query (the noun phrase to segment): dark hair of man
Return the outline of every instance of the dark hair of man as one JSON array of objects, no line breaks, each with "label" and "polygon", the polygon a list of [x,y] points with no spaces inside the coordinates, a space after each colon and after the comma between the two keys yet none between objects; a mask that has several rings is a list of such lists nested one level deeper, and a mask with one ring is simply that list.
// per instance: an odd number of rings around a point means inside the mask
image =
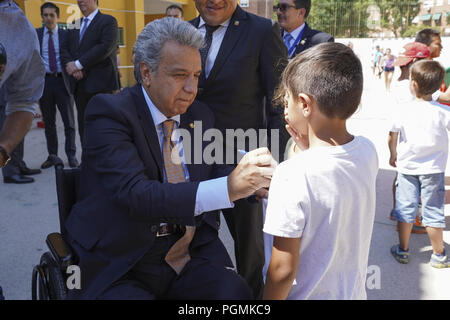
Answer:
[{"label": "dark hair of man", "polygon": [[49,2],[44,3],[41,7],[41,17],[43,14],[44,9],[50,8],[55,9],[57,17],[59,17],[60,13],[60,11],[59,7],[54,4],[55,3]]},{"label": "dark hair of man", "polygon": [[415,41],[418,42],[422,43],[428,46],[430,46],[433,40],[433,37],[440,36],[440,32],[434,29],[422,29],[417,35]]},{"label": "dark hair of man", "polygon": [[311,0],[293,0],[295,5],[296,9],[304,8],[306,9],[305,20],[309,15],[311,7]]},{"label": "dark hair of man", "polygon": [[166,12],[167,15],[168,11],[172,9],[176,9],[180,11],[181,12],[181,16],[185,15],[184,14],[183,10],[180,6],[176,5],[169,5],[171,6],[167,7]]},{"label": "dark hair of man", "polygon": [[357,109],[360,103],[363,89],[363,75],[361,62],[351,49],[343,44],[337,43],[324,43],[318,45],[303,52],[290,61],[283,74],[280,88],[277,94],[277,99],[283,99],[287,91],[296,99],[300,93],[308,94],[316,100],[319,110],[329,118],[338,118],[344,120],[349,118]]},{"label": "dark hair of man", "polygon": [[445,74],[445,70],[439,62],[430,60],[423,60],[414,63],[411,68],[411,80],[417,82],[418,92],[417,91],[418,96],[423,96],[432,94],[437,91],[438,91],[444,80]]}]

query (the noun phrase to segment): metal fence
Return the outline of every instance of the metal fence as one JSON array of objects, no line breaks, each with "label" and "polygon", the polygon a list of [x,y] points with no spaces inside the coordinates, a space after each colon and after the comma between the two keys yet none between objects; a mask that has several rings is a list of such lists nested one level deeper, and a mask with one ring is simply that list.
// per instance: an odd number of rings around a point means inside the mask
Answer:
[{"label": "metal fence", "polygon": [[[421,0],[402,0],[398,1],[390,0],[348,0],[344,1],[336,0],[312,0],[312,8],[307,21],[314,28],[331,34],[337,38],[399,37],[408,36],[408,32],[412,34],[418,29],[424,26],[443,26],[447,26],[447,19],[443,15],[440,22],[419,20],[419,14],[421,6]],[[260,6],[267,1],[257,0],[250,0],[258,2]],[[272,11],[274,20],[278,19],[276,13]],[[275,0],[275,4],[279,1]]]}]

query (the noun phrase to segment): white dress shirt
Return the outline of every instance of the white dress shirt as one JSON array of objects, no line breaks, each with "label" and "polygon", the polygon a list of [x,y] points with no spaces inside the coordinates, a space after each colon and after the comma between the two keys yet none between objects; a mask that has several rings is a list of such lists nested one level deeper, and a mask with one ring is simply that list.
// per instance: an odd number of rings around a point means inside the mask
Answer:
[{"label": "white dress shirt", "polygon": [[[294,42],[305,27],[306,24],[304,22],[303,24],[291,32],[290,35],[291,35],[293,39],[290,43],[288,49],[289,51],[290,47],[294,44]],[[283,34],[283,39],[286,34],[288,34],[287,30],[286,32],[285,30]]]},{"label": "white dress shirt", "polygon": [[[49,35],[49,29],[45,26],[43,31],[42,50],[42,57],[44,61],[45,67],[47,73],[51,73],[49,62],[49,53],[48,49]],[[59,32],[58,26],[56,24],[56,26],[52,31],[52,37],[54,45],[55,52],[57,65],[57,72],[59,73],[62,71],[61,66],[60,57]]]},{"label": "white dress shirt", "polygon": [[[96,10],[92,12],[89,16],[85,17],[83,17],[82,22],[80,28],[80,33],[83,28],[85,28],[86,29],[85,32],[97,14],[98,14],[99,10],[97,8]],[[83,67],[79,61],[80,60],[76,60],[75,63],[75,64],[79,70],[83,70],[84,67]],[[87,17],[88,21],[86,23],[85,20]],[[84,33],[83,38],[85,35]],[[83,25],[87,24],[86,25],[86,26]]]},{"label": "white dress shirt", "polygon": [[[235,207],[230,201],[228,192],[227,177],[223,177],[215,179],[200,182],[196,195],[195,216],[197,216],[205,212]],[[175,120],[174,131],[172,135],[172,139],[178,149],[187,181],[191,180],[189,174],[185,161],[183,146],[181,138],[177,132],[180,124],[180,114],[169,119],[154,105],[143,86],[142,91],[152,116],[160,145],[162,155],[163,150],[163,141],[164,137],[163,130],[163,123],[167,120]]]},{"label": "white dress shirt", "polygon": [[[213,33],[213,37],[211,46],[208,54],[207,59],[205,66],[205,76],[207,79],[213,67],[218,54],[226,32],[230,22],[231,18],[221,24],[219,28]],[[206,35],[206,23],[200,16],[200,21],[198,29],[202,34],[204,38]]]}]

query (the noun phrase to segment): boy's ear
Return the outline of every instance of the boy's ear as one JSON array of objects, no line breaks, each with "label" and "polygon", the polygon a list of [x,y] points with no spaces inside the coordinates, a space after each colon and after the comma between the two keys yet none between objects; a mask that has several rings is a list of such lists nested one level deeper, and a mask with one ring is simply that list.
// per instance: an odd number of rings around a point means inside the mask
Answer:
[{"label": "boy's ear", "polygon": [[304,117],[308,117],[311,114],[312,110],[313,102],[314,98],[306,94],[302,93],[301,92],[298,96],[298,101],[302,114],[303,112]]}]

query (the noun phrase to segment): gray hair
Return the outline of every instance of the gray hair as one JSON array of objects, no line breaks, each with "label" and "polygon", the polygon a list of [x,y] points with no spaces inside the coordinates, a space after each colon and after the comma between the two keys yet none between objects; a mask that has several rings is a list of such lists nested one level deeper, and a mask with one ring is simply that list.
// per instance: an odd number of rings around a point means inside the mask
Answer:
[{"label": "gray hair", "polygon": [[142,32],[139,35],[133,48],[134,62],[134,71],[135,77],[138,83],[142,83],[142,78],[140,72],[140,66],[141,62],[145,62],[153,72],[157,71],[162,58],[162,50],[166,42],[170,41],[174,41],[181,45],[188,46],[200,50],[204,45],[203,35],[194,27],[190,23],[171,17],[167,17],[162,19],[156,20],[146,25]]}]

